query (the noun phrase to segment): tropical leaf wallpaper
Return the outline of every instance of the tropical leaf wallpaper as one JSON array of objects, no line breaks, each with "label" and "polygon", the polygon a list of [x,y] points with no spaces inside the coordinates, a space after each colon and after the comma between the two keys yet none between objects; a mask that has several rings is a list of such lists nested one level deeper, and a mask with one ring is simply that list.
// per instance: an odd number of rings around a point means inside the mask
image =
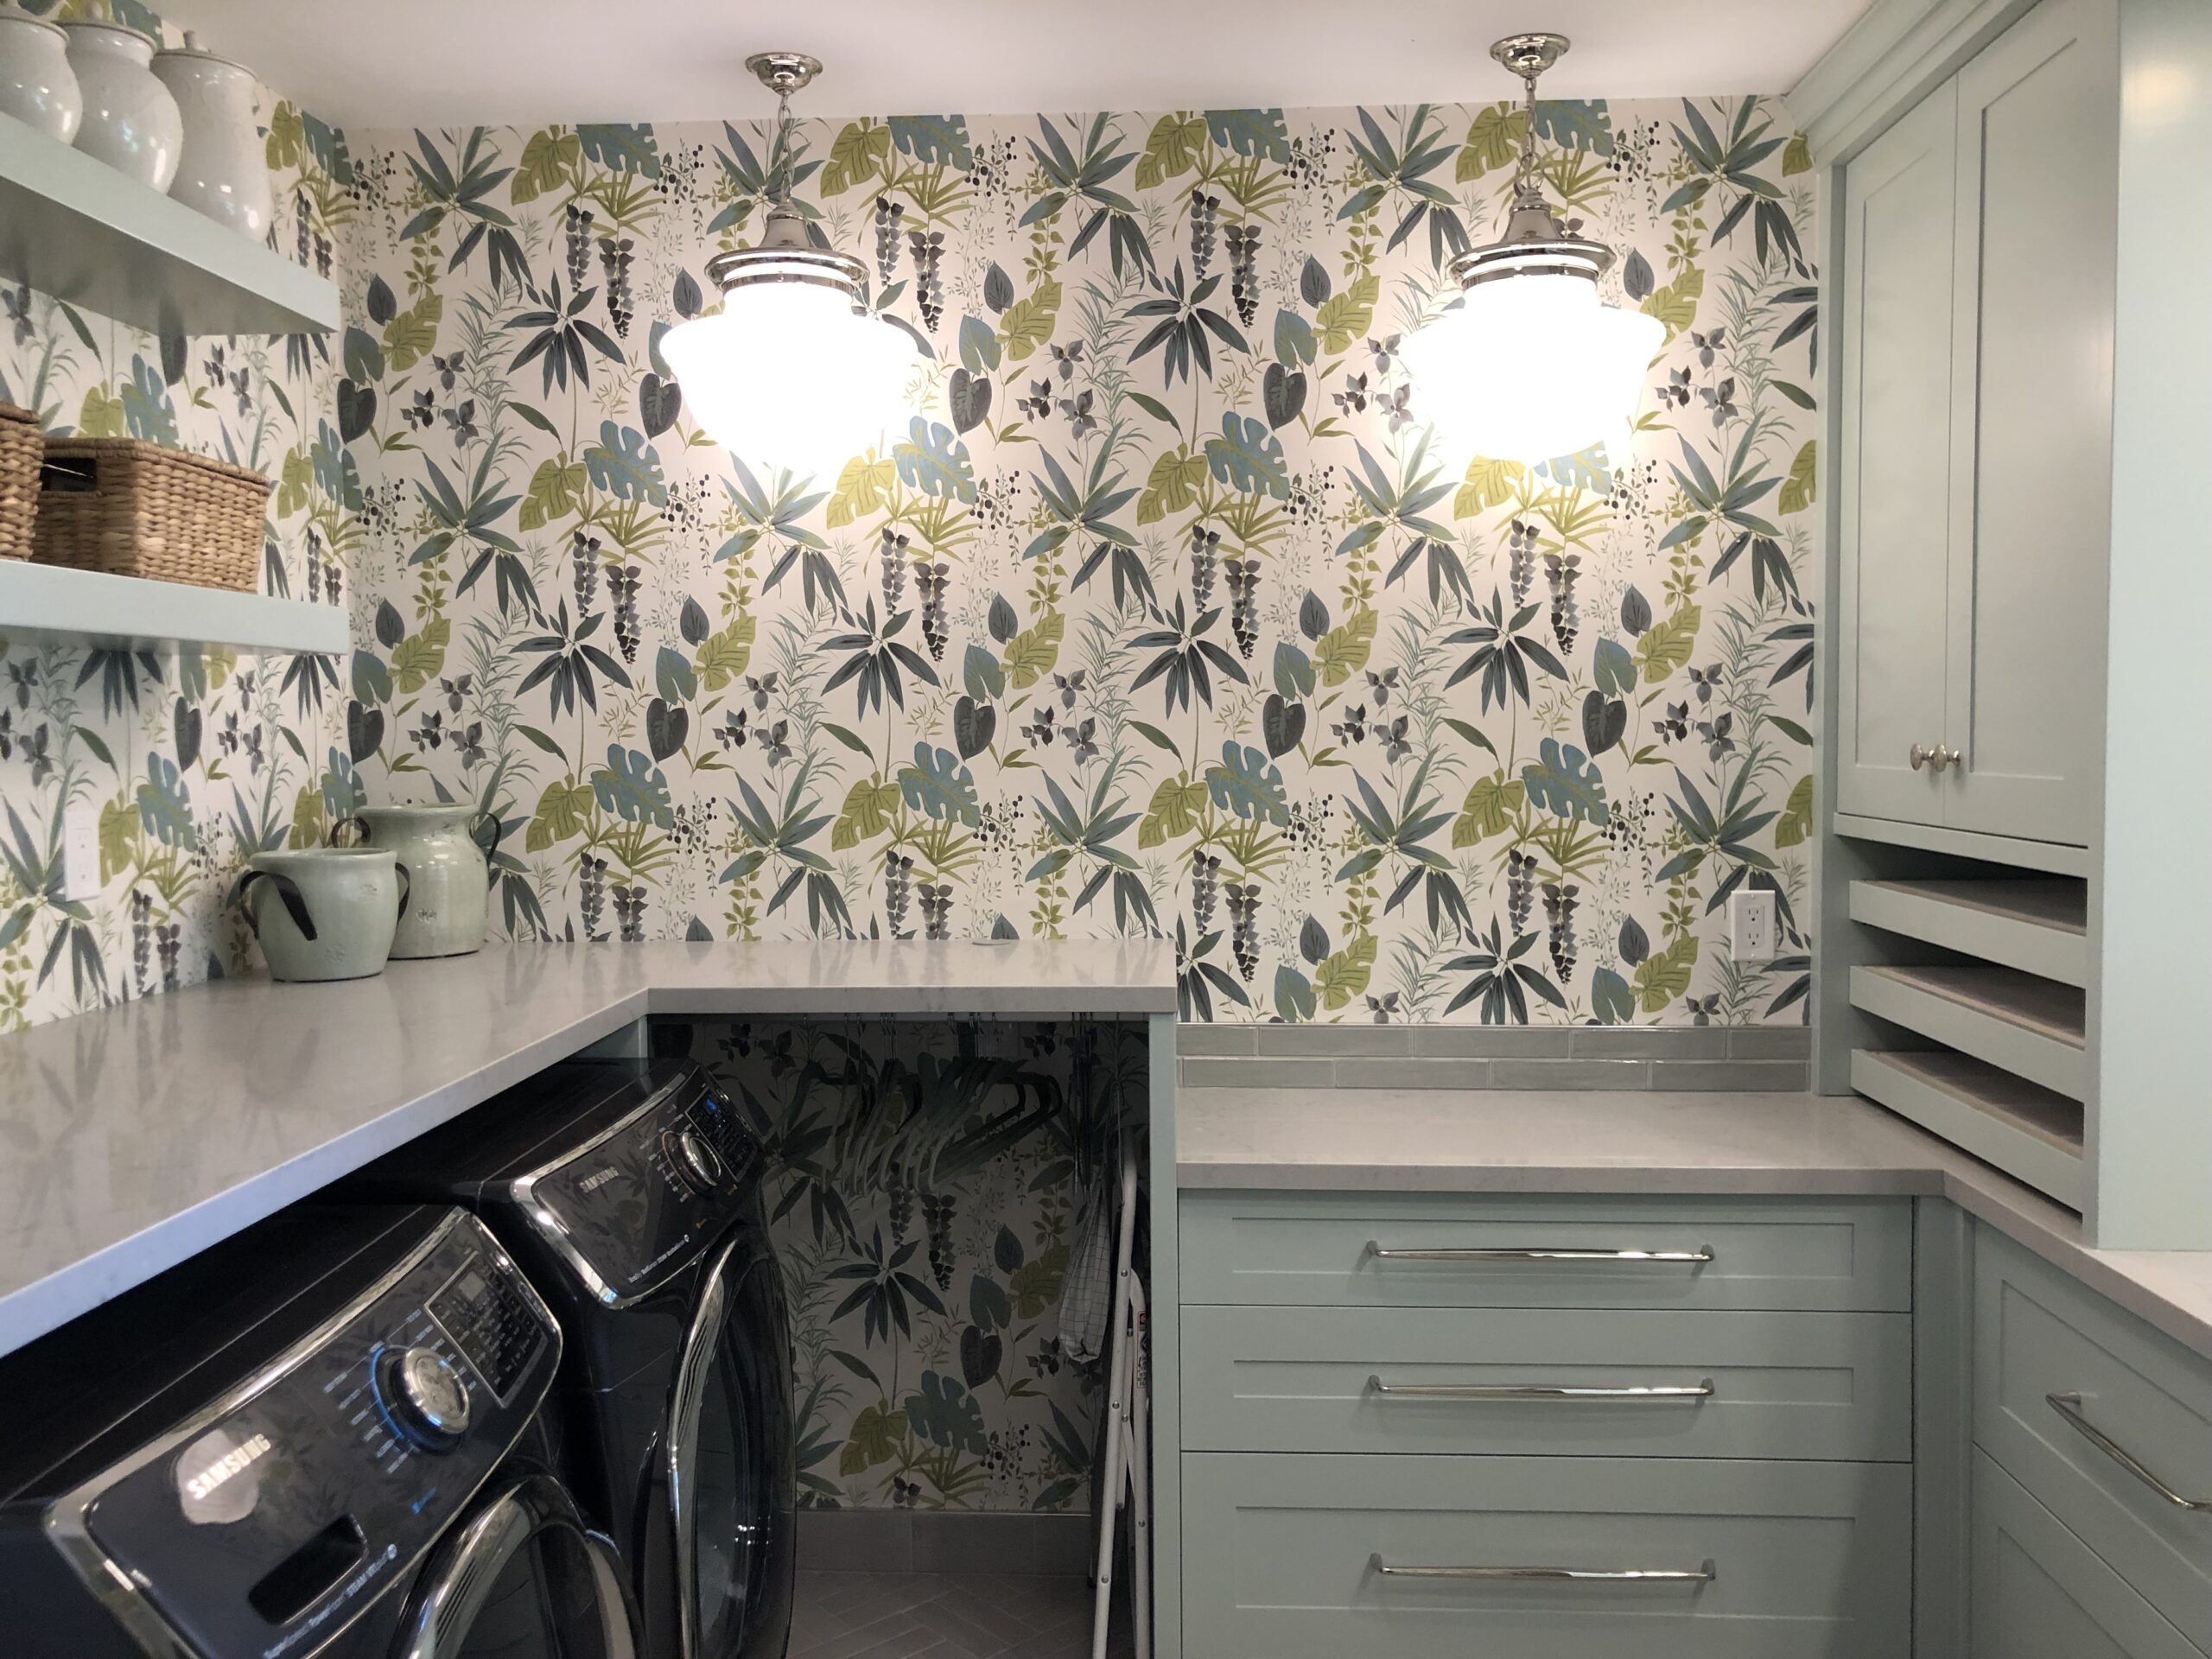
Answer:
[{"label": "tropical leaf wallpaper", "polygon": [[[359,800],[474,799],[500,817],[493,927],[515,939],[1163,935],[1177,941],[1186,1019],[1727,1024],[1805,1017],[1815,566],[1812,173],[1777,105],[1762,99],[1541,105],[1537,137],[1549,194],[1621,256],[1606,290],[1667,324],[1630,448],[1520,465],[1449,453],[1428,434],[1397,346],[1442,304],[1449,255],[1495,232],[1522,126],[1510,105],[803,123],[788,156],[760,124],[339,134],[279,105],[268,138],[290,202],[283,245],[341,279],[348,326],[333,340],[162,342],[29,294],[6,296],[0,391],[51,426],[156,434],[258,465],[276,477],[265,586],[349,607],[356,649],[345,659],[145,658],[12,644],[0,658],[0,1022],[41,1020],[238,967],[247,942],[219,901],[245,850],[313,838]],[[1141,1084],[1141,1041],[1116,1028],[698,1025],[691,1040],[762,1128],[795,1319],[808,1503],[1049,1509],[1085,1503],[1096,1383],[1059,1349],[1057,1300],[1103,1148]],[[704,438],[658,349],[668,327],[710,307],[706,259],[752,239],[784,167],[821,236],[870,263],[875,305],[915,341],[909,407],[832,476],[779,476]],[[1747,884],[1777,893],[1788,955],[1742,970],[1724,952],[1726,898]],[[105,891],[69,905],[55,883],[64,801],[99,812]]]},{"label": "tropical leaf wallpaper", "polygon": [[766,1140],[772,1166],[766,1197],[790,1289],[802,1503],[814,1507],[949,1507],[1003,1510],[1086,1509],[1099,1390],[1099,1368],[1078,1363],[1063,1339],[1060,1300],[1090,1192],[1111,1191],[1115,1136],[1146,1116],[1147,1050],[1142,1024],[1065,1023],[702,1022],[691,1033],[691,1054],[711,1071]]},{"label": "tropical leaf wallpaper", "polygon": [[[319,838],[332,801],[350,798],[357,783],[334,740],[342,728],[336,661],[310,658],[243,658],[225,650],[134,653],[90,649],[81,641],[0,640],[0,1030],[83,1011],[250,965],[247,934],[223,900],[249,851]],[[143,438],[222,457],[275,479],[264,549],[263,591],[334,604],[346,600],[358,487],[337,429],[337,343],[327,338],[163,340],[29,289],[0,288],[0,399],[35,410],[49,432]],[[342,135],[293,104],[270,99],[262,111],[279,214],[271,244],[302,264],[333,275],[354,180]],[[64,807],[98,815],[101,893],[87,902],[61,896]],[[92,5],[73,0],[48,15],[110,16],[159,33],[161,20],[128,0]]]},{"label": "tropical leaf wallpaper", "polygon": [[[1510,105],[806,123],[787,158],[763,124],[353,134],[357,181],[342,240],[350,310],[335,409],[358,507],[348,546],[359,647],[341,676],[344,766],[373,798],[473,797],[501,817],[499,925],[518,938],[1166,934],[1178,942],[1192,1019],[1733,1022],[1803,1017],[1814,531],[1812,175],[1777,106],[1753,99],[1540,105],[1538,142],[1550,194],[1624,257],[1609,286],[1668,325],[1632,448],[1524,467],[1446,453],[1429,438],[1395,346],[1442,303],[1440,264],[1498,220],[1523,118]],[[788,164],[815,228],[873,266],[875,306],[914,338],[911,406],[831,477],[773,474],[720,449],[694,425],[658,347],[667,327],[708,306],[706,258],[755,234],[773,176]],[[1726,895],[1746,883],[1777,891],[1791,956],[1738,971],[1719,949]]]}]

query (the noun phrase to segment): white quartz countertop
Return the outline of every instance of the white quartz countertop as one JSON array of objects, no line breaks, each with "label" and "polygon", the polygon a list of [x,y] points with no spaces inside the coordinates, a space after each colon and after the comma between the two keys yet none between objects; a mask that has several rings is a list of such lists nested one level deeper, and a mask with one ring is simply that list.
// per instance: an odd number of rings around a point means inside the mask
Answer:
[{"label": "white quartz countertop", "polygon": [[1179,1090],[1176,1102],[1179,1188],[1423,1192],[1928,1196],[1948,1198],[2206,1357],[2212,1357],[2212,1252],[2108,1251],[2087,1246],[2080,1217],[1908,1122],[1855,1096],[1755,1093],[1591,1092],[1274,1088]]},{"label": "white quartz countertop", "polygon": [[644,1016],[657,1015],[957,1016],[1173,1015],[1177,1007],[1173,950],[1162,943],[1078,942],[575,945],[493,947],[467,957],[394,963],[372,980],[283,986],[256,976],[210,983],[0,1038],[0,1354],[21,1345]]}]

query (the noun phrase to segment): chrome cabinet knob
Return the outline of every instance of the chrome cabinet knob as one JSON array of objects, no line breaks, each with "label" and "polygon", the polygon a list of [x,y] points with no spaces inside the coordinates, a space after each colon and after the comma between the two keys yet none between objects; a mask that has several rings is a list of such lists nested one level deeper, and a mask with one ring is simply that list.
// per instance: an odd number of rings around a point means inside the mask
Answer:
[{"label": "chrome cabinet knob", "polygon": [[1916,744],[1910,749],[1909,757],[1910,766],[1916,772],[1925,767],[1931,772],[1939,774],[1964,758],[1961,753],[1941,744],[1927,747]]}]

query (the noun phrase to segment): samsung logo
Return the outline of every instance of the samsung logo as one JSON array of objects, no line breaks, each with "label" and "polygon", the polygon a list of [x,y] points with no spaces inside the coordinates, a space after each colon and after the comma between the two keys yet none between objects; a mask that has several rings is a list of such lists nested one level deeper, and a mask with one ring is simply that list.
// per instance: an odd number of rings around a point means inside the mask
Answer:
[{"label": "samsung logo", "polygon": [[257,1433],[183,1481],[183,1491],[188,1500],[203,1500],[273,1449],[268,1435]]},{"label": "samsung logo", "polygon": [[619,1167],[611,1166],[586,1178],[580,1183],[579,1191],[582,1193],[590,1193],[614,1179],[620,1172]]}]

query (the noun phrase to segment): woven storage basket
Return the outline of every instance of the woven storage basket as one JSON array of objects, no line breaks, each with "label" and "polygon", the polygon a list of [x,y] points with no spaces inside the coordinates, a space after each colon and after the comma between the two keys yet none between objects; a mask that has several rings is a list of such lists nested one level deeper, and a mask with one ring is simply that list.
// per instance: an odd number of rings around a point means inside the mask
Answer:
[{"label": "woven storage basket", "polygon": [[34,541],[35,561],[76,568],[239,591],[257,590],[270,481],[260,474],[212,459],[128,439],[48,438]]},{"label": "woven storage basket", "polygon": [[32,556],[33,528],[39,504],[41,463],[45,444],[36,418],[30,411],[0,402],[0,560],[24,560]]}]

